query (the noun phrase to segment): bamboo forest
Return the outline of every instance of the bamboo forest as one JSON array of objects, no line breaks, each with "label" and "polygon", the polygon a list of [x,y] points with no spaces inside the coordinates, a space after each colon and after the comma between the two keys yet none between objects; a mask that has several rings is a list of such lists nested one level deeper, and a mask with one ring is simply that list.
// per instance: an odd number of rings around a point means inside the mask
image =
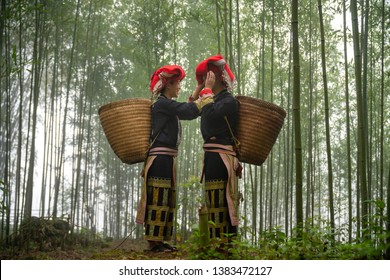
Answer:
[{"label": "bamboo forest", "polygon": [[[381,260],[390,258],[390,0],[380,0],[145,0],[0,0],[0,86],[1,90],[0,125],[0,208],[1,220],[0,259],[274,259],[364,259]],[[128,164],[121,161],[110,146],[99,117],[99,109],[106,104],[132,98],[151,99],[150,76],[162,65],[179,64],[186,72],[177,101],[186,102],[197,85],[194,69],[203,60],[218,53],[225,58],[237,80],[232,94],[264,100],[282,108],[287,113],[280,131],[267,159],[260,165],[242,162],[242,176],[238,181],[239,198],[237,238],[222,250],[218,240],[205,240],[201,233],[200,210],[205,201],[201,178],[203,166],[203,138],[200,130],[201,118],[181,121],[181,141],[176,159],[176,201],[172,243],[178,250],[174,252],[153,254],[145,250],[144,225],[136,223],[136,214],[141,195],[143,162]]]}]

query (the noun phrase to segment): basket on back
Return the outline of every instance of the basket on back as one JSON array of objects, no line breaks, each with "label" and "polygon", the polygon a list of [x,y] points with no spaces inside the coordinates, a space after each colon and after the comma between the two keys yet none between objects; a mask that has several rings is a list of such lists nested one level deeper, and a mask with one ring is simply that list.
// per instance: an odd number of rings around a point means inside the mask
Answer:
[{"label": "basket on back", "polygon": [[151,100],[140,98],[133,98],[114,102],[103,106],[99,110],[99,115],[102,127],[109,143],[116,155],[120,158],[123,163],[131,164],[144,161],[148,149],[151,129]]},{"label": "basket on back", "polygon": [[261,165],[267,158],[276,140],[281,129],[287,113],[279,106],[263,100],[245,96],[236,96],[236,97],[240,104],[239,111],[239,119],[237,127],[236,136],[240,143],[239,148],[239,160],[242,162],[257,165]]}]

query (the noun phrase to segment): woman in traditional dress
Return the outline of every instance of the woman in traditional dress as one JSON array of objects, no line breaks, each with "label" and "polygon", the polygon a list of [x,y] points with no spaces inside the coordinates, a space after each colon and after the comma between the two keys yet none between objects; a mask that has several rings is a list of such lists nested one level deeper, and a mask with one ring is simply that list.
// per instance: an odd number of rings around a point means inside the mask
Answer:
[{"label": "woman in traditional dress", "polygon": [[180,120],[191,120],[197,118],[200,112],[199,105],[192,101],[198,99],[199,92],[202,87],[198,86],[192,94],[188,102],[178,102],[174,100],[179,94],[181,88],[180,83],[185,76],[184,70],[179,65],[167,65],[160,68],[153,73],[150,82],[150,89],[152,93],[157,99],[154,103],[152,109],[152,124],[151,143],[147,159],[146,158],[143,174],[145,179],[141,197],[138,207],[136,222],[140,224],[144,224],[145,232],[145,238],[148,242],[151,251],[156,252],[162,252],[173,251],[176,249],[165,242],[171,240],[174,226],[174,216],[176,204],[176,175],[176,158],[181,138],[181,129]]},{"label": "woman in traditional dress", "polygon": [[[236,153],[235,133],[238,120],[238,114],[239,104],[232,94],[232,88],[234,81],[234,76],[224,58],[220,54],[209,58],[199,63],[196,69],[196,78],[199,84],[205,81],[206,85],[199,95],[205,104],[202,109],[201,116],[201,130],[204,141],[204,164],[202,177],[205,181],[206,204],[208,209],[209,221],[210,238],[218,238],[224,242],[230,242],[232,237],[236,235],[239,222],[237,215],[238,201],[238,192],[236,176],[240,176],[241,167],[237,158]],[[205,101],[210,99],[210,103]]]}]

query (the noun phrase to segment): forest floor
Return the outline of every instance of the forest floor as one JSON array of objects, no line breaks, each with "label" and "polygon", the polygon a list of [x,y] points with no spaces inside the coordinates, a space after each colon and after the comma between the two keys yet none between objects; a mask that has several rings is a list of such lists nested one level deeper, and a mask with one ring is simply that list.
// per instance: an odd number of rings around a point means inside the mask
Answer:
[{"label": "forest floor", "polygon": [[29,252],[21,251],[17,251],[13,252],[9,250],[0,250],[0,260],[153,260],[188,259],[188,254],[179,248],[179,250],[174,252],[152,252],[146,248],[148,248],[147,242],[143,240],[122,239],[104,243],[104,246],[101,245],[79,246],[72,248],[65,248],[63,251],[61,248],[46,250],[30,249]]},{"label": "forest floor", "polygon": [[148,248],[148,243],[144,240],[127,238],[118,240],[100,240],[94,243],[90,242],[82,245],[65,245],[64,248],[51,246],[38,250],[39,246],[31,247],[28,251],[24,250],[8,248],[6,249],[0,247],[0,259],[3,260],[228,260],[257,260],[261,259],[280,260],[297,259],[314,260],[324,260],[328,259],[339,260],[377,260],[390,259],[384,253],[386,248],[377,248],[371,243],[354,244],[354,245],[341,243],[332,247],[326,243],[307,240],[304,242],[297,243],[289,242],[276,244],[269,240],[263,244],[262,249],[258,246],[251,246],[246,243],[242,242],[226,245],[222,243],[214,242],[207,247],[200,246],[198,240],[192,239],[180,244],[176,245],[178,250],[173,252],[151,252]]}]

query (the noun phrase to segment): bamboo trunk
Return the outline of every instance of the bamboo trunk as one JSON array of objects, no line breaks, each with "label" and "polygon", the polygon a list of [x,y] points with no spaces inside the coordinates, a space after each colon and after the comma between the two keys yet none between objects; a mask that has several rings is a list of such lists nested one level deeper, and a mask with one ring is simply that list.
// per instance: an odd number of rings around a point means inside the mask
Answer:
[{"label": "bamboo trunk", "polygon": [[200,240],[200,244],[203,248],[204,247],[208,246],[210,237],[209,239],[208,220],[208,209],[206,205],[201,205],[198,210],[199,218],[199,226]]}]

